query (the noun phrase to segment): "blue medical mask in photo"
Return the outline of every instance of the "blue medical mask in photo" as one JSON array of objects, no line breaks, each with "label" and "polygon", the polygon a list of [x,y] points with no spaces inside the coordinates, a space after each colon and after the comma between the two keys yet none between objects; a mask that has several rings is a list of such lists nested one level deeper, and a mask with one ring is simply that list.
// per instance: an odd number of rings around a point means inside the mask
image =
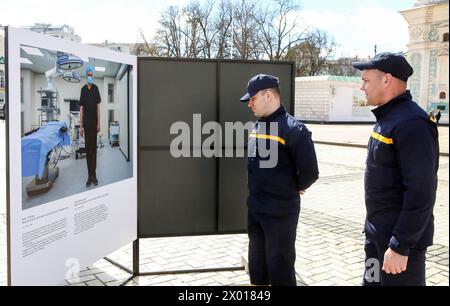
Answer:
[{"label": "blue medical mask in photo", "polygon": [[87,82],[88,84],[92,84],[93,82],[93,77],[92,76],[88,76],[87,78]]}]

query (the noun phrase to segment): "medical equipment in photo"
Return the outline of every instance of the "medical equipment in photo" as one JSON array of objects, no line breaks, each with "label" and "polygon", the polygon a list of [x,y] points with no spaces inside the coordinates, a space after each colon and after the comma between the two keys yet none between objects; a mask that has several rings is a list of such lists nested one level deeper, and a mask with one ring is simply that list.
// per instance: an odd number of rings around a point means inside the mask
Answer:
[{"label": "medical equipment in photo", "polygon": [[110,122],[109,129],[109,142],[111,146],[111,147],[118,146],[119,144],[119,131],[120,131],[119,127],[119,123],[116,121],[112,122]]},{"label": "medical equipment in photo", "polygon": [[58,90],[53,87],[53,79],[59,76],[61,76],[64,81],[71,83],[81,83],[81,75],[73,70],[79,68],[83,65],[83,60],[78,57],[58,52],[55,67],[47,71],[45,74],[47,81],[47,87],[39,89],[37,92],[41,95],[41,107],[37,109],[40,113],[39,118],[39,126],[42,126],[49,122],[59,120],[60,110],[58,103],[59,93],[58,95]]},{"label": "medical equipment in photo", "polygon": [[86,153],[85,146],[84,137],[80,137],[80,101],[76,99],[65,99],[64,101],[69,103],[69,116],[68,114],[69,122],[69,127],[72,146],[72,153],[76,160],[82,155]]},{"label": "medical equipment in photo", "polygon": [[71,83],[79,83],[81,82],[81,78],[80,74],[77,73],[73,71],[65,71],[63,75],[63,80],[64,80]]},{"label": "medical equipment in photo", "polygon": [[72,55],[65,54],[59,53],[58,58],[56,62],[57,67],[62,70],[72,70],[77,69],[83,66],[83,60],[76,56]]},{"label": "medical equipment in photo", "polygon": [[58,91],[51,88],[43,89],[42,88],[37,91],[40,95],[41,106],[42,107],[38,108],[39,114],[39,126],[42,126],[49,122],[59,120],[60,113],[60,109],[58,105]]}]

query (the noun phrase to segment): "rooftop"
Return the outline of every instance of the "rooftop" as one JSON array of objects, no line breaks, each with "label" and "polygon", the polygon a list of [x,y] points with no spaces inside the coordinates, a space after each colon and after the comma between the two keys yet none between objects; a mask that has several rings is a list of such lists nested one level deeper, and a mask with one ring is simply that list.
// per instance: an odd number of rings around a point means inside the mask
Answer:
[{"label": "rooftop", "polygon": [[301,77],[296,77],[296,81],[329,81],[348,82],[354,82],[358,83],[361,82],[361,78],[359,77],[340,76],[332,75],[323,75],[319,76],[315,76]]}]

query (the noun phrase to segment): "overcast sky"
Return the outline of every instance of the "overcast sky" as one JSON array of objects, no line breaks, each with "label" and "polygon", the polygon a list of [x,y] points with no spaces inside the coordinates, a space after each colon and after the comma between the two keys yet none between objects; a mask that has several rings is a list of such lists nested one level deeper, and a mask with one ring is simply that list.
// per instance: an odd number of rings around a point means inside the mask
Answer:
[{"label": "overcast sky", "polygon": [[[161,13],[167,6],[172,5],[184,6],[191,0],[166,0],[162,1],[124,0],[95,0],[90,1],[82,0],[72,1],[62,0],[56,1],[42,0],[38,1],[24,0],[2,0],[2,7],[0,13],[0,25],[27,26],[37,23],[48,23],[56,25],[67,24],[73,27],[84,43],[98,43],[106,41],[125,43],[134,43],[138,41],[138,27],[142,28],[147,37],[152,37],[158,25],[158,20]],[[335,55],[338,57],[359,55],[364,57],[373,53],[374,45],[378,45],[378,51],[406,51],[406,45],[408,41],[408,26],[399,11],[413,7],[415,0],[341,0],[337,1],[321,0],[303,0],[301,9],[298,16],[303,26],[315,27],[327,31],[340,45]]]}]

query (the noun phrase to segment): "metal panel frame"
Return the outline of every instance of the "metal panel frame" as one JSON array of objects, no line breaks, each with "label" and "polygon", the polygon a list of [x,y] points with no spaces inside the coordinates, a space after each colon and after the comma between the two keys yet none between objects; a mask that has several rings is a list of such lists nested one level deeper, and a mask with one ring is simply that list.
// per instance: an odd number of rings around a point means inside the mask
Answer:
[{"label": "metal panel frame", "polygon": [[[138,70],[141,69],[141,65],[144,61],[167,62],[190,63],[216,63],[216,121],[219,122],[220,116],[220,96],[221,90],[220,85],[221,69],[222,63],[226,64],[230,63],[237,64],[252,64],[259,65],[263,64],[276,65],[290,65],[291,67],[290,101],[286,101],[286,106],[288,106],[290,112],[294,112],[295,94],[295,62],[289,61],[284,62],[274,61],[239,60],[213,59],[172,58],[149,57],[138,57]],[[168,234],[164,235],[158,234],[152,235],[140,233],[140,219],[138,216],[138,238],[152,238],[169,237],[192,236],[215,235],[240,234],[245,234],[247,230],[237,231],[219,231],[219,168],[220,158],[215,157],[216,161],[216,197],[215,201],[216,209],[216,230],[213,232],[202,232],[175,234]],[[138,163],[141,159],[141,151],[147,151],[168,150],[170,146],[145,146],[141,147],[140,138],[138,135],[138,142],[137,146],[138,150]],[[140,98],[141,78],[138,77],[137,91],[138,93],[138,114],[140,111]],[[138,183],[138,215],[141,210],[141,199],[140,186]],[[140,127],[140,116],[138,115],[137,121],[137,126]],[[138,179],[139,181],[141,171],[140,167],[138,166]]]}]

